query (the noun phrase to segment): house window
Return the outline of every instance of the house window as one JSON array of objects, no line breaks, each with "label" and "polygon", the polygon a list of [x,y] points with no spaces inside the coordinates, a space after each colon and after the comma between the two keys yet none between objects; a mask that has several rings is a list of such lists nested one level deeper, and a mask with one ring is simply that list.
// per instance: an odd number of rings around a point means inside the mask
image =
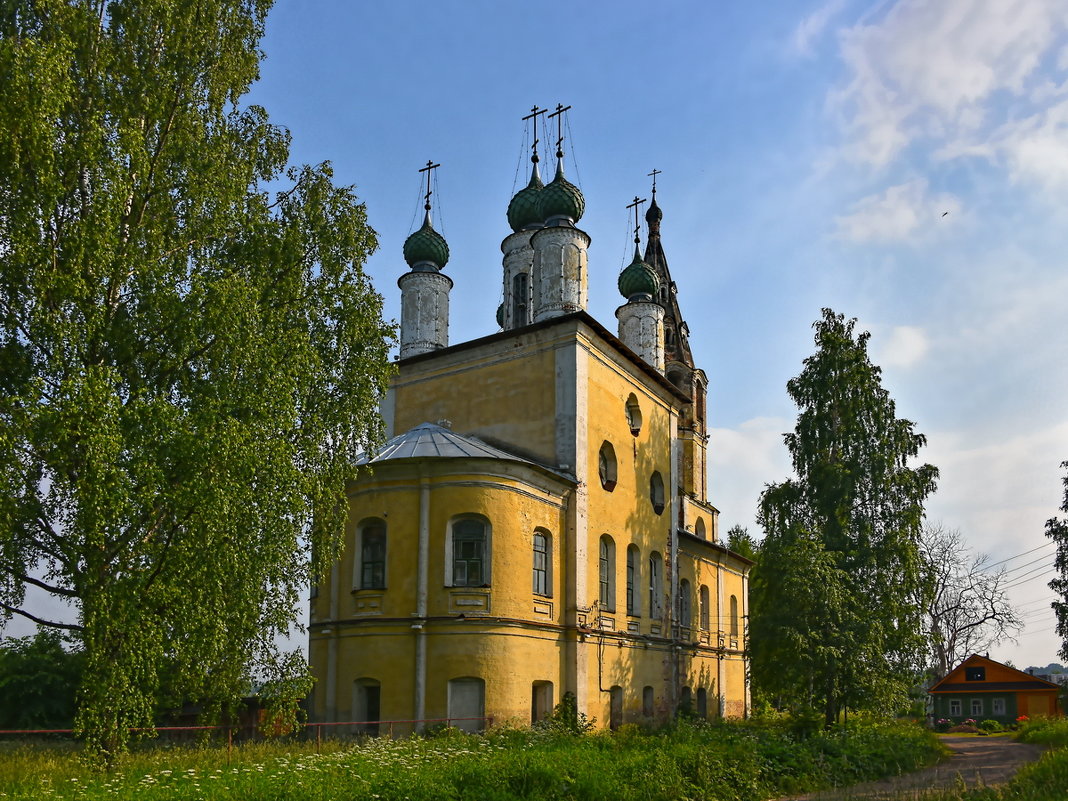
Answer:
[{"label": "house window", "polygon": [[959,717],[962,713],[961,699],[950,699],[949,704],[949,715],[952,717]]},{"label": "house window", "polygon": [[625,408],[626,418],[632,435],[636,436],[639,434],[642,424],[642,414],[635,395],[631,393],[627,400]]},{"label": "house window", "polygon": [[651,552],[649,562],[649,613],[651,618],[660,618],[662,614],[663,576],[663,561],[661,555],[656,552]]},{"label": "house window", "polygon": [[641,614],[640,603],[640,553],[636,545],[629,545],[627,551],[626,596],[627,614],[636,616]]},{"label": "house window", "polygon": [[687,579],[682,579],[679,584],[678,610],[679,620],[679,624],[684,630],[688,630],[692,623],[692,607],[690,583]]},{"label": "house window", "polygon": [[512,317],[512,327],[520,327],[529,323],[528,315],[529,303],[529,276],[525,273],[518,273],[513,277],[512,300],[513,304]]},{"label": "house window", "polygon": [[983,715],[983,700],[978,698],[973,698],[971,701],[971,715],[976,718]]},{"label": "house window", "polygon": [[532,705],[531,720],[533,724],[547,719],[551,715],[553,708],[553,686],[552,682],[546,681],[535,681],[532,685]]},{"label": "house window", "polygon": [[665,507],[665,491],[663,479],[659,472],[654,471],[650,478],[650,499],[654,510],[657,515],[661,515]]},{"label": "house window", "polygon": [[730,599],[730,635],[733,639],[738,637],[740,627],[739,622],[739,613],[737,596],[731,594]]},{"label": "house window", "polygon": [[361,589],[385,589],[386,531],[386,525],[382,520],[372,519],[361,523],[358,528],[358,544],[359,562],[356,586]]},{"label": "house window", "polygon": [[615,730],[619,728],[623,721],[623,690],[621,686],[615,685],[610,688],[610,712],[609,723],[610,729]]},{"label": "house window", "polygon": [[700,626],[702,630],[707,631],[710,629],[710,591],[708,585],[702,585],[700,589]]},{"label": "house window", "polygon": [[534,532],[533,539],[533,593],[539,595],[547,597],[551,596],[551,541],[548,533],[539,530]]},{"label": "house window", "polygon": [[599,577],[599,596],[601,609],[605,611],[614,611],[615,586],[614,581],[615,557],[615,548],[613,540],[607,535],[603,535],[600,540]]},{"label": "house window", "polygon": [[992,698],[992,714],[1004,716],[1006,712],[1005,698]]},{"label": "house window", "polygon": [[355,681],[353,687],[352,719],[357,722],[357,733],[376,737],[379,733],[381,687],[379,681],[371,678],[362,678]]},{"label": "house window", "polygon": [[985,666],[978,666],[976,667],[967,667],[965,670],[965,675],[966,681],[985,681]]},{"label": "house window", "polygon": [[485,707],[485,684],[482,679],[471,677],[451,679],[448,683],[447,702],[447,724],[469,732],[476,732],[484,729]]},{"label": "house window", "polygon": [[643,715],[646,717],[652,717],[654,713],[655,709],[654,703],[655,699],[653,686],[643,686]]},{"label": "house window", "polygon": [[617,480],[617,462],[613,447],[610,442],[604,441],[599,452],[599,475],[602,486],[606,491],[611,491],[615,488]]},{"label": "house window", "polygon": [[696,698],[697,707],[696,711],[699,718],[706,719],[708,714],[707,697],[707,691],[704,687],[697,689]]},{"label": "house window", "polygon": [[490,582],[489,559],[489,527],[483,520],[471,518],[462,518],[453,522],[450,530],[451,540],[449,552],[451,556],[451,586],[462,587],[477,587],[488,586]]}]

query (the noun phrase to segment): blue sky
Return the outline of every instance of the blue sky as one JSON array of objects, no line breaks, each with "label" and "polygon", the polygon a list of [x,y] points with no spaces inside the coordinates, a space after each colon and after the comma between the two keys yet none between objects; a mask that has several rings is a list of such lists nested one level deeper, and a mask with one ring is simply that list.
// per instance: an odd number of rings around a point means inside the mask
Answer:
[{"label": "blue sky", "polygon": [[[382,245],[367,265],[394,318],[398,313],[396,278],[405,271],[400,246],[420,216],[418,168],[431,158],[440,163],[434,220],[452,247],[452,343],[494,332],[507,202],[526,179],[523,116],[532,105],[571,104],[568,176],[582,186],[588,206],[580,226],[590,234],[590,312],[613,329],[617,274],[630,255],[626,203],[649,194],[648,172],[658,168],[665,246],[697,359],[710,377],[711,497],[721,511],[722,530],[737,522],[755,531],[755,507],[762,485],[790,475],[782,438],[796,415],[784,387],[813,348],[811,325],[825,305],[860,320],[899,412],[930,439],[922,457],[941,469],[940,489],[929,505],[930,518],[962,531],[973,547],[998,561],[1044,545],[1043,522],[1055,513],[1061,497],[1059,462],[1068,458],[1068,269],[1068,6],[1059,0],[707,3],[582,2],[559,6],[455,1],[383,4],[279,2],[270,18],[261,80],[252,96],[293,132],[295,160],[333,162],[339,182],[356,184]],[[1021,638],[990,653],[1021,665],[1053,661],[1057,648],[1041,562],[1011,574],[1028,624]],[[1005,565],[1014,568],[1053,552],[1047,547]]]},{"label": "blue sky", "polygon": [[[421,217],[419,166],[439,161],[434,221],[451,245],[452,343],[495,332],[507,201],[528,177],[522,116],[534,105],[572,104],[566,170],[586,195],[587,212],[580,225],[590,236],[590,312],[613,330],[617,274],[633,251],[626,206],[636,194],[648,198],[650,170],[659,168],[658,199],[664,211],[663,240],[697,360],[710,378],[710,497],[721,510],[722,531],[737,522],[753,530],[759,490],[791,473],[782,438],[797,414],[784,388],[813,349],[811,325],[825,305],[860,320],[899,412],[929,438],[921,457],[941,468],[940,489],[928,505],[930,518],[962,531],[973,547],[999,561],[1039,547],[1010,568],[1046,555],[1043,522],[1058,511],[1068,438],[1068,4],[1061,0],[917,0],[733,3],[597,1],[541,6],[501,0],[409,0],[393,3],[279,0],[268,21],[262,77],[249,98],[292,132],[294,162],[333,162],[337,182],[355,185],[381,242],[367,266],[392,318],[398,316],[402,242]],[[1013,596],[1030,622],[1020,639],[990,653],[1021,665],[1052,662],[1057,647],[1041,563],[1016,571]]]}]

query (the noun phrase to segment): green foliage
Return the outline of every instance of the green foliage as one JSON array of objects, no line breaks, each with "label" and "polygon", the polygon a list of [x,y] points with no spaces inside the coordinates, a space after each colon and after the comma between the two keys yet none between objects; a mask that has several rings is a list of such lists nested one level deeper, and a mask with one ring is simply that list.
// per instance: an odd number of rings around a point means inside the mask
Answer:
[{"label": "green foliage", "polygon": [[80,683],[84,659],[81,651],[65,649],[60,635],[54,631],[41,631],[35,637],[14,638],[0,641],[0,729],[59,729],[72,727],[75,713],[75,692]]},{"label": "green foliage", "polygon": [[98,799],[119,797],[139,801],[208,798],[224,801],[252,799],[343,799],[407,798],[411,801],[525,799],[672,801],[682,798],[714,798],[723,801],[753,801],[901,773],[932,762],[940,752],[932,736],[915,725],[869,723],[817,733],[801,742],[778,724],[737,721],[678,725],[646,735],[632,728],[620,735],[602,731],[581,736],[539,728],[523,731],[508,729],[479,736],[455,732],[437,739],[371,740],[358,747],[326,743],[320,755],[313,744],[255,745],[236,748],[229,764],[225,750],[183,749],[136,752],[122,759],[121,770],[108,778],[86,772],[76,759],[42,751],[12,753],[0,760],[0,793],[12,798]]},{"label": "green foliage", "polygon": [[988,733],[997,733],[1002,731],[1002,725],[997,721],[992,719],[988,719],[980,722],[978,725],[980,731]]},{"label": "green foliage", "polygon": [[13,0],[0,6],[0,271],[0,608],[21,613],[28,582],[76,605],[85,665],[77,722],[99,754],[122,751],[128,726],[151,726],[164,672],[174,694],[223,708],[247,689],[253,667],[270,661],[275,635],[288,629],[299,593],[340,548],[343,491],[356,453],[382,435],[376,405],[388,379],[388,327],[381,322],[381,303],[360,266],[377,242],[352,188],[334,186],[330,166],[289,166],[289,132],[271,124],[264,109],[239,103],[257,76],[267,0],[204,0],[194,4],[152,0]]},{"label": "green foliage", "polygon": [[815,324],[817,352],[805,360],[803,371],[786,386],[800,410],[794,432],[784,435],[797,478],[768,486],[761,497],[759,519],[766,533],[760,549],[760,570],[754,574],[751,589],[750,635],[753,683],[785,707],[822,710],[827,726],[845,709],[893,710],[907,706],[908,691],[922,663],[921,600],[925,589],[918,546],[925,498],[934,490],[937,471],[932,465],[907,466],[926,442],[909,421],[896,417],[894,402],[880,383],[880,369],[867,359],[868,333],[854,334],[855,322],[824,308],[822,319]]},{"label": "green foliage", "polygon": [[746,528],[739,525],[734,525],[727,531],[727,546],[730,550],[743,556],[744,557],[753,561],[758,561],[759,546],[755,539],[751,536]]},{"label": "green foliage", "polygon": [[579,735],[584,734],[594,729],[596,720],[588,717],[579,710],[576,697],[573,692],[565,692],[560,701],[543,723],[544,727],[550,731],[564,734]]},{"label": "green foliage", "polygon": [[[1057,616],[1056,632],[1062,638],[1062,646],[1058,654],[1063,658],[1068,659],[1068,517],[1053,517],[1046,522],[1045,535],[1056,543],[1056,551],[1054,566],[1058,575],[1049,582],[1049,587],[1060,597],[1051,604]],[[1068,515],[1068,474],[1063,478],[1064,496],[1060,510]],[[1068,460],[1061,464],[1062,468],[1068,469]]]}]

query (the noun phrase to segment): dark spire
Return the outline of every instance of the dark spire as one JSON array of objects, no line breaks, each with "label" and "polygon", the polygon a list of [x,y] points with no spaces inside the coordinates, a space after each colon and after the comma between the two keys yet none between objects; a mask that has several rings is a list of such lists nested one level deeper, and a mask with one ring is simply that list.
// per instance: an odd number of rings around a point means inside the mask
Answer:
[{"label": "dark spire", "polygon": [[688,331],[682,316],[675,292],[675,285],[671,278],[666,257],[661,242],[660,225],[664,215],[656,200],[656,176],[662,172],[654,169],[649,175],[653,180],[652,200],[646,215],[648,226],[648,239],[643,261],[650,266],[659,280],[659,295],[657,299],[665,309],[665,357],[668,362],[674,361],[683,363],[690,368],[695,367],[687,336]]}]

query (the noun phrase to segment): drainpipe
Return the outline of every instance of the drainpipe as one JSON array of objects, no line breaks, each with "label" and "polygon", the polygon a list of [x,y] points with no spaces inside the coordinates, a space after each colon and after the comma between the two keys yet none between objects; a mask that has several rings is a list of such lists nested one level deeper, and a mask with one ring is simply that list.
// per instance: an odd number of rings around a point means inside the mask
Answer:
[{"label": "drainpipe", "polygon": [[[412,626],[416,636],[415,645],[415,711],[414,716],[417,721],[425,720],[426,684],[426,669],[427,665],[425,624],[427,615],[429,542],[430,526],[430,485],[428,476],[422,472],[420,480],[419,522],[417,561],[417,607],[414,615],[416,619]],[[421,722],[416,724],[418,731],[422,731],[425,725]]]}]

